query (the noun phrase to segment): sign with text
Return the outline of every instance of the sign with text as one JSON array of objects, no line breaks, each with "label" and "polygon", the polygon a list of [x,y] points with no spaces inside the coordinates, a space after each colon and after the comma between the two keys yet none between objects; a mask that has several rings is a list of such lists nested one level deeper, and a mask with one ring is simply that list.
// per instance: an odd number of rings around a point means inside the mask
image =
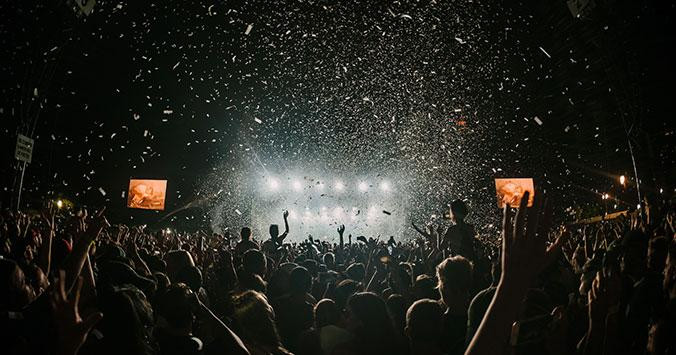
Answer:
[{"label": "sign with text", "polygon": [[165,204],[167,180],[134,179],[131,179],[129,185],[127,206],[130,208],[157,210],[164,210]]},{"label": "sign with text", "polygon": [[23,135],[19,134],[17,138],[17,141],[15,153],[15,158],[20,161],[26,162],[27,163],[31,163],[32,159],[32,153],[34,144],[34,140]]}]

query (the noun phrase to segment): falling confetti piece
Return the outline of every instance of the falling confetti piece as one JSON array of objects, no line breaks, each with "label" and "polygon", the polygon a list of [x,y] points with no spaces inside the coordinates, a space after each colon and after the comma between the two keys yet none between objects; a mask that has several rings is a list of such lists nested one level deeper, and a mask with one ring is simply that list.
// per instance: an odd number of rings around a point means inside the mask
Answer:
[{"label": "falling confetti piece", "polygon": [[535,122],[539,125],[543,125],[543,122],[538,118],[540,117],[535,116],[534,118]]},{"label": "falling confetti piece", "polygon": [[249,34],[253,28],[253,24],[249,24],[246,29],[244,33],[245,35],[249,35]]},{"label": "falling confetti piece", "polygon": [[101,194],[101,195],[106,196],[106,191],[101,187],[99,187],[98,190]]},{"label": "falling confetti piece", "polygon": [[542,47],[539,47],[540,50],[549,58],[551,58],[550,54]]}]

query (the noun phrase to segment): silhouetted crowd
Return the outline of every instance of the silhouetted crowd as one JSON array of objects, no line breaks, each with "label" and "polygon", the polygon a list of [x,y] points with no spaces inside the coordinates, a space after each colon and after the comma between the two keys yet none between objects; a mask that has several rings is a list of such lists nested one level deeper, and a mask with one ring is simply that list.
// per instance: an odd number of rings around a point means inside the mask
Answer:
[{"label": "silhouetted crowd", "polygon": [[534,207],[504,208],[501,235],[478,236],[465,220],[469,210],[461,200],[451,203],[452,226],[415,226],[420,238],[405,241],[350,235],[345,226],[337,226],[335,242],[310,238],[291,243],[289,224],[282,233],[277,225],[270,226],[269,236],[255,236],[247,226],[236,234],[191,233],[109,224],[102,212],[53,208],[41,213],[3,212],[0,218],[0,354],[319,354],[331,355],[354,354],[676,354],[676,252],[674,210],[669,204],[648,205],[609,221],[553,227],[550,207],[542,196],[535,196]]}]

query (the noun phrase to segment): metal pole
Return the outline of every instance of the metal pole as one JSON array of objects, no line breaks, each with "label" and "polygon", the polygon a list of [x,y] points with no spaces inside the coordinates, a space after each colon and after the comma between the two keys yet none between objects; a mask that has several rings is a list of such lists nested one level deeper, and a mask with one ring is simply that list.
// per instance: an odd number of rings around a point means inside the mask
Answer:
[{"label": "metal pole", "polygon": [[23,165],[20,180],[20,182],[17,199],[17,204],[16,208],[18,212],[20,209],[21,197],[23,185],[25,171],[26,169],[26,164],[27,164],[24,160]]}]

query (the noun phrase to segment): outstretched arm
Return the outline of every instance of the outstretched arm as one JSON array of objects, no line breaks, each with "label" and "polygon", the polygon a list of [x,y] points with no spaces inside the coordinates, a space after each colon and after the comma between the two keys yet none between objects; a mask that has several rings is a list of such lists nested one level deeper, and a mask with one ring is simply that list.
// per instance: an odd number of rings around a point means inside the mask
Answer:
[{"label": "outstretched arm", "polygon": [[285,230],[284,233],[277,237],[277,244],[279,244],[281,245],[286,237],[288,236],[289,230],[288,218],[289,214],[288,210],[285,210],[283,213],[284,222],[285,226]]},{"label": "outstretched arm", "polygon": [[504,208],[502,235],[502,274],[494,297],[484,317],[465,354],[497,354],[506,353],[511,326],[517,319],[520,304],[532,281],[547,264],[552,260],[560,245],[561,238],[549,247],[546,246],[546,234],[549,228],[550,210],[539,196],[536,196],[535,207],[527,209],[528,191],[521,200],[521,204],[513,222],[509,206]]}]

